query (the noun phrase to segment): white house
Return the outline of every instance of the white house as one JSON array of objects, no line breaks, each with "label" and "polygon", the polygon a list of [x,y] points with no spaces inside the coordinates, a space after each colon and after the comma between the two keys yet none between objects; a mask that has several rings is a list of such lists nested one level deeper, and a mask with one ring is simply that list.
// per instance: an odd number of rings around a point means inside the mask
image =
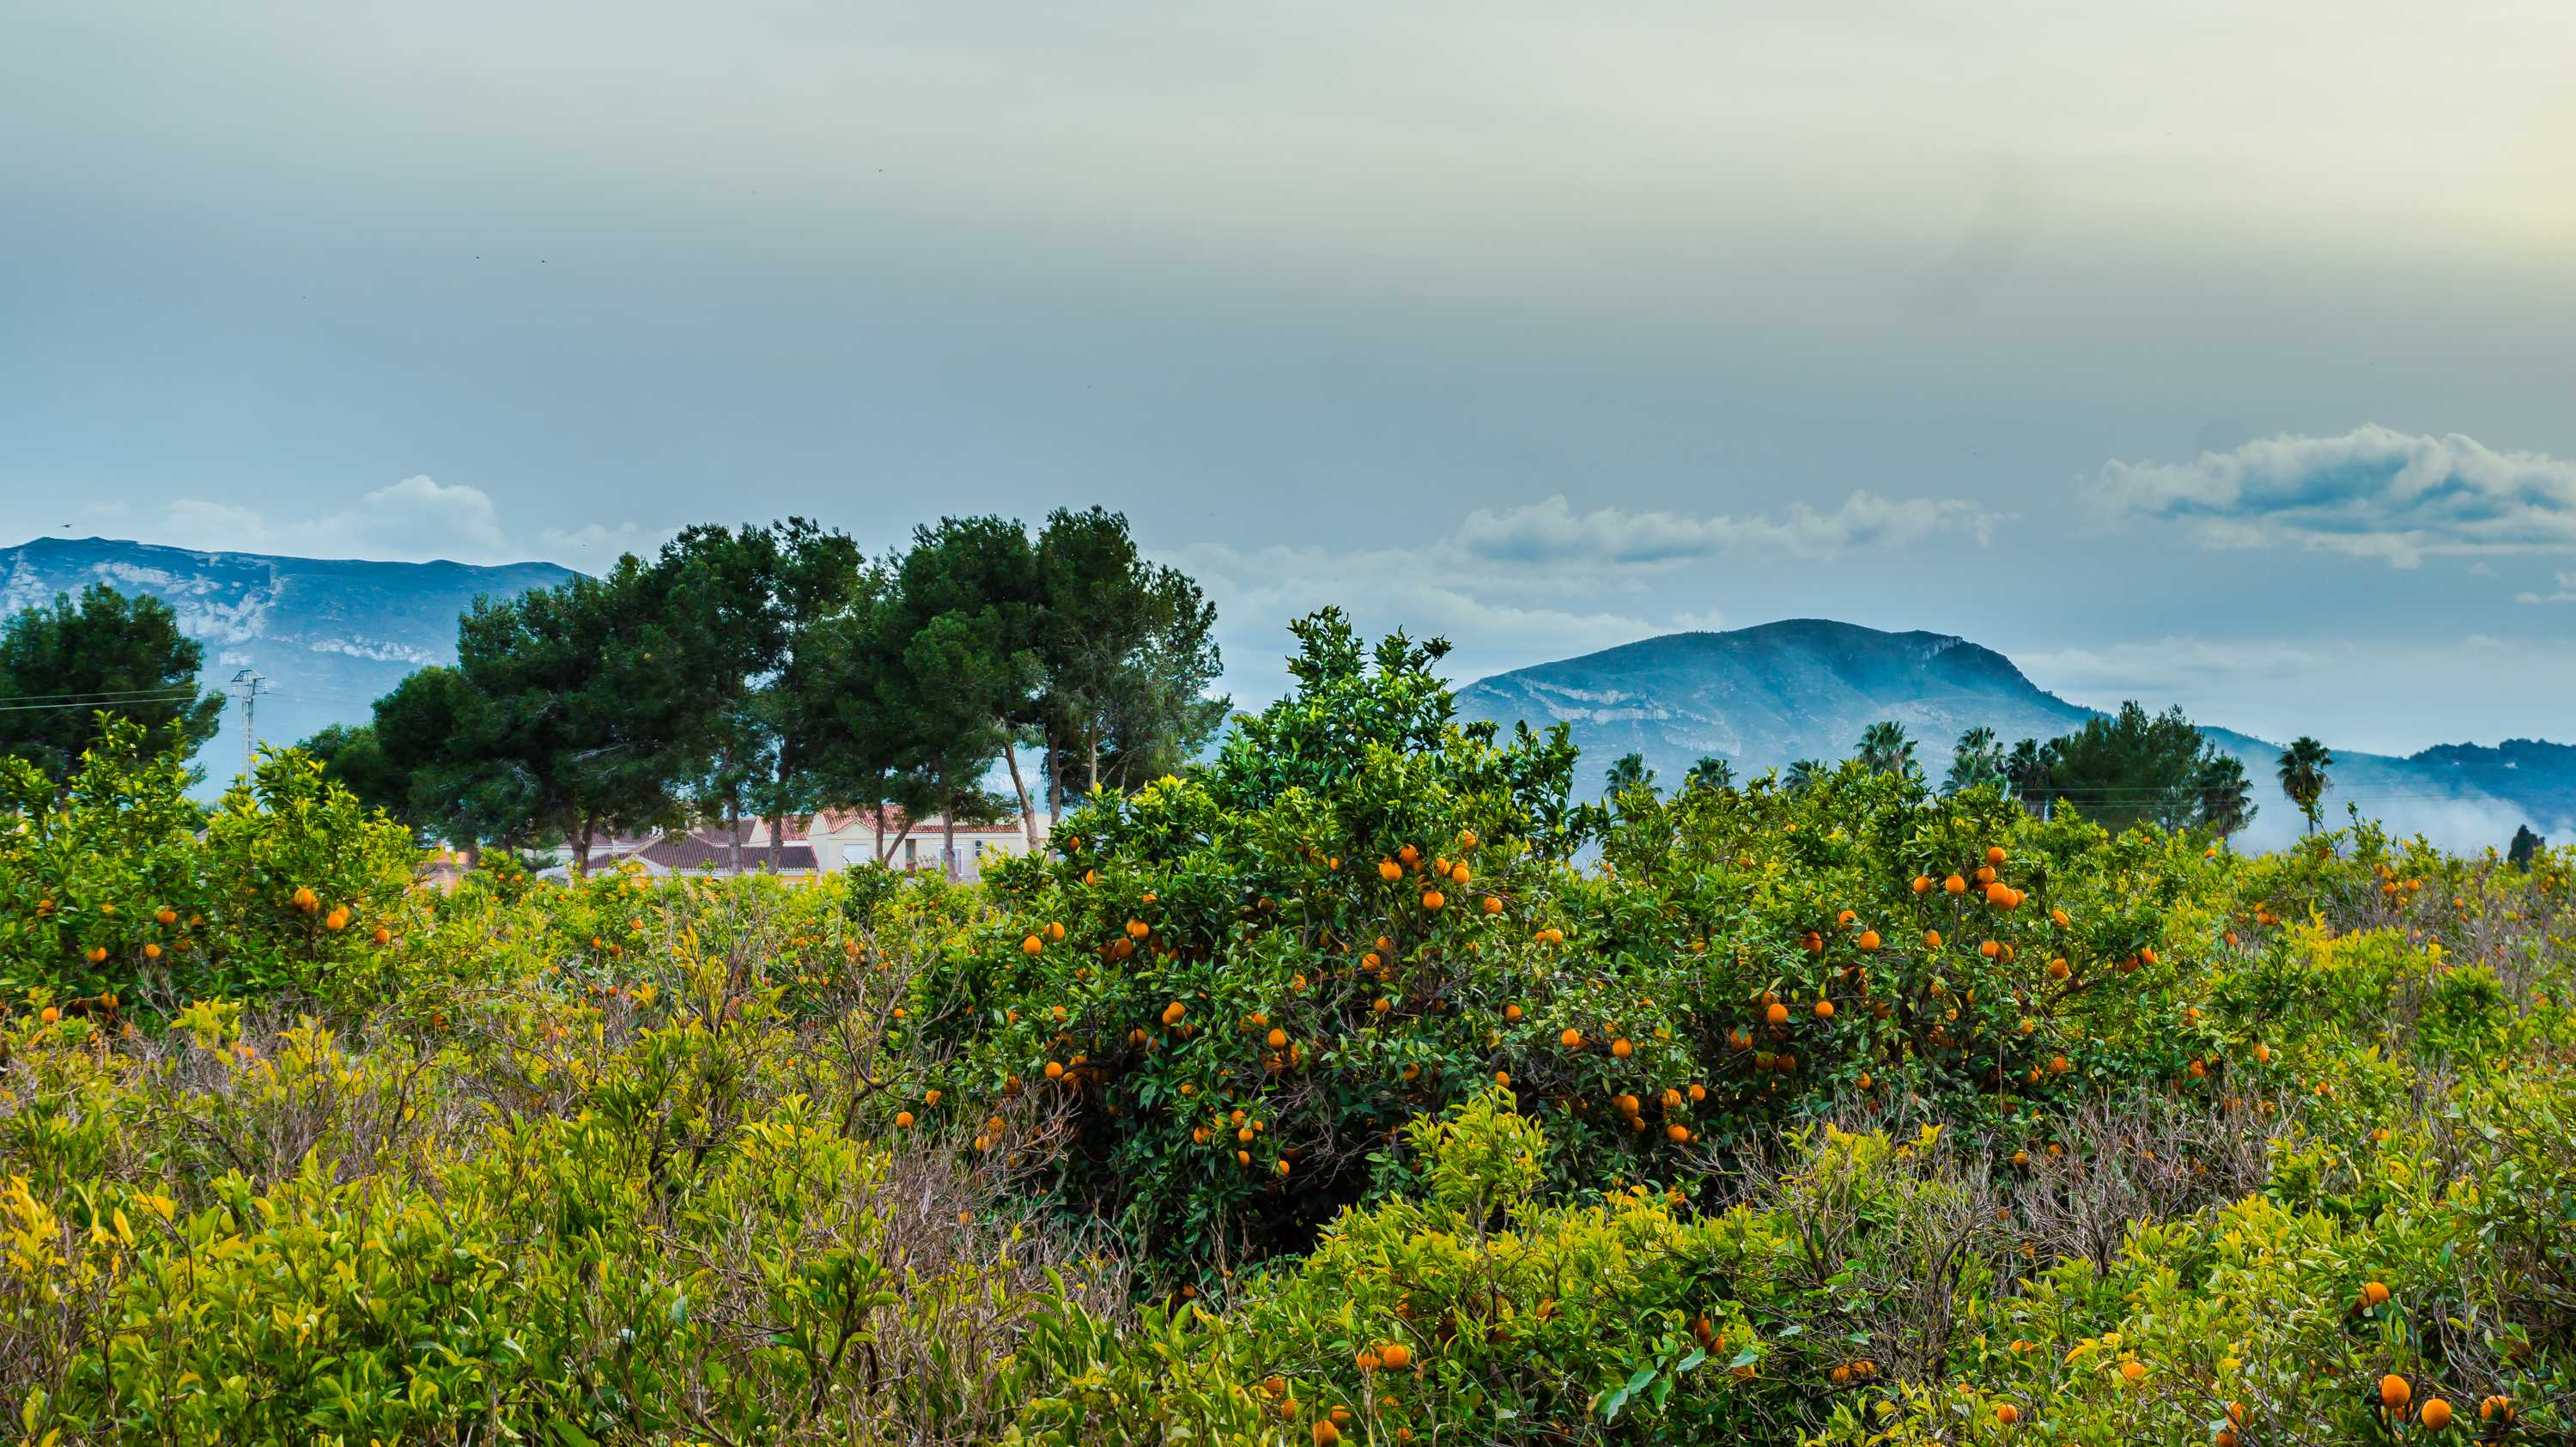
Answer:
[{"label": "white house", "polygon": [[[847,811],[827,810],[807,820],[806,838],[812,847],[816,868],[826,873],[879,861],[900,872],[939,871],[945,834],[943,818],[937,814],[910,821],[902,810],[888,807]],[[1033,830],[1016,819],[1001,824],[960,824],[955,831],[956,877],[965,881],[979,878],[985,860],[1028,854],[1031,831],[1042,849],[1049,836],[1049,822],[1044,816],[1033,816]]]}]

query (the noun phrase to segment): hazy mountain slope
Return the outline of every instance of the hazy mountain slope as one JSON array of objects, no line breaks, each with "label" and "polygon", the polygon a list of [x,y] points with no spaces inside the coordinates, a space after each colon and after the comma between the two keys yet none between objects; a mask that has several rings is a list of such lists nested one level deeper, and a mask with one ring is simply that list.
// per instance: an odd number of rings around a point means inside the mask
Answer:
[{"label": "hazy mountain slope", "polygon": [[[439,561],[425,564],[320,560],[189,550],[102,539],[43,539],[0,551],[0,609],[13,612],[102,581],[123,592],[152,594],[173,606],[184,630],[205,645],[204,680],[218,688],[244,667],[256,668],[276,691],[258,700],[258,733],[264,741],[293,742],[332,722],[363,721],[372,701],[417,666],[453,661],[456,620],[479,594],[511,595],[573,576],[563,568],[539,562],[487,568]],[[224,729],[202,759],[211,778],[221,782],[239,768],[243,743],[239,719],[228,711]]]},{"label": "hazy mountain slope", "polygon": [[[1703,754],[1727,758],[1741,774],[1757,774],[1806,756],[1834,762],[1850,755],[1868,723],[1894,718],[1918,740],[1918,759],[1935,778],[1947,769],[1956,736],[1973,726],[1989,726],[2007,743],[2025,737],[2048,738],[2080,726],[2095,711],[2045,692],[1995,651],[1946,634],[1888,632],[1824,620],[1791,620],[1728,632],[1671,635],[1483,679],[1459,691],[1464,717],[1568,724],[1584,755],[1584,784],[1591,788],[1612,758],[1640,751],[1669,785]],[[2449,744],[2409,758],[2339,751],[2326,811],[2339,822],[2347,800],[2404,832],[2420,831],[2455,848],[2502,844],[2521,822],[2563,839],[2576,819],[2576,747],[2516,740],[2498,749]],[[2280,744],[2212,726],[2208,736],[2245,762],[2261,807],[2248,844],[2278,844],[2302,827],[2295,807],[2273,783]],[[2316,732],[2332,744],[2332,719],[2320,719]]]}]

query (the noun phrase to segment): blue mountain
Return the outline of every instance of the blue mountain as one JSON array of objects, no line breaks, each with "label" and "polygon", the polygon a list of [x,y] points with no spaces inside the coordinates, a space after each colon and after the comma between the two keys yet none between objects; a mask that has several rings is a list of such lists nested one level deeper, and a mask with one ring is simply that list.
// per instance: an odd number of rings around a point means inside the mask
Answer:
[{"label": "blue mountain", "polygon": [[[183,630],[204,645],[203,682],[219,688],[243,668],[255,669],[269,681],[255,708],[261,741],[291,743],[335,722],[364,722],[373,700],[419,666],[454,662],[456,621],[478,595],[508,596],[560,583],[574,574],[546,562],[484,567],[447,562],[407,563],[320,560],[163,547],[116,540],[43,538],[0,551],[0,614],[38,605],[100,581],[125,593],[154,595],[173,606]],[[239,769],[244,743],[237,706],[201,760],[217,786]]]},{"label": "blue mountain", "polygon": [[[1463,717],[1569,725],[1589,782],[1623,753],[1639,752],[1669,785],[1705,754],[1727,759],[1741,777],[1781,768],[1802,757],[1834,762],[1850,755],[1869,723],[1894,719],[1918,741],[1918,758],[1935,778],[1947,769],[1957,736],[1974,726],[1990,727],[2003,741],[2053,737],[2079,728],[2098,710],[2039,688],[2002,654],[1959,637],[1925,632],[1888,632],[1834,621],[1799,618],[1732,631],[1673,634],[1489,677],[1459,691]],[[2405,758],[2336,748],[2327,813],[2340,822],[2346,801],[2403,833],[2421,832],[2450,848],[2502,847],[2521,823],[2559,840],[2576,833],[2576,746],[2515,739],[2498,746],[2442,745]],[[2245,842],[2258,847],[2282,843],[2299,832],[2300,815],[2273,781],[2280,743],[2209,725],[2202,732],[2245,763],[2260,811]],[[2316,731],[2332,746],[2330,719]]]}]

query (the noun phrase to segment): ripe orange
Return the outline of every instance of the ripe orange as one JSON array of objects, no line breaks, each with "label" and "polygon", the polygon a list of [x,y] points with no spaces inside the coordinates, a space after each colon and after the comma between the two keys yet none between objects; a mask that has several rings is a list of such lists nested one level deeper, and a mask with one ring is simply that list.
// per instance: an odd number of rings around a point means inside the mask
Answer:
[{"label": "ripe orange", "polygon": [[1814,1013],[1819,1019],[1830,1020],[1835,1012],[1835,1008],[1831,1000],[1819,999],[1814,1006]]},{"label": "ripe orange", "polygon": [[1336,1447],[1341,1439],[1340,1430],[1328,1419],[1321,1419],[1314,1423],[1311,1430],[1312,1440],[1316,1447]]},{"label": "ripe orange", "polygon": [[1985,853],[1986,862],[1990,865],[2000,865],[2006,862],[2009,856],[2006,850],[2000,846],[1990,846]]},{"label": "ripe orange", "polygon": [[1380,1363],[1388,1370],[1403,1370],[1411,1366],[1411,1354],[1408,1346],[1400,1342],[1390,1342],[1378,1349]]},{"label": "ripe orange", "polygon": [[2011,1427],[2017,1423],[2019,1416],[2018,1408],[2013,1403],[2004,1403],[1996,1406],[1994,1413],[1995,1419],[2000,1426]]},{"label": "ripe orange", "polygon": [[1424,891],[1420,901],[1426,910],[1436,911],[1442,909],[1446,902],[1444,894],[1437,890]]},{"label": "ripe orange", "polygon": [[2411,1400],[2411,1386],[2403,1376],[2392,1373],[2384,1376],[2380,1381],[2378,1391],[2379,1400],[2383,1406],[2392,1410],[2403,1410]]},{"label": "ripe orange", "polygon": [[1954,896],[1963,894],[1967,887],[1967,880],[1956,874],[1951,874],[1943,880],[1942,886],[1946,893]]},{"label": "ripe orange", "polygon": [[1926,948],[1937,949],[1942,946],[1943,939],[1938,929],[1926,930],[1923,939],[1923,943]]},{"label": "ripe orange", "polygon": [[1928,875],[1918,875],[1911,882],[1912,891],[1918,894],[1927,893],[1934,883]]},{"label": "ripe orange", "polygon": [[1856,940],[1859,948],[1865,952],[1874,952],[1880,949],[1882,944],[1881,936],[1874,930],[1863,930]]},{"label": "ripe orange", "polygon": [[1023,940],[1021,947],[1024,953],[1030,956],[1035,956],[1041,954],[1043,947],[1043,941],[1039,935],[1032,933]]},{"label": "ripe orange", "polygon": [[2436,1432],[2444,1430],[2452,1420],[2453,1412],[2447,1401],[2438,1397],[2427,1400],[2419,1414],[2419,1421],[2426,1430]]},{"label": "ripe orange", "polygon": [[1186,1007],[1182,1002],[1172,1001],[1163,1011],[1161,1017],[1163,1023],[1168,1026],[1178,1024],[1186,1015]]},{"label": "ripe orange", "polygon": [[1611,1046],[1611,1052],[1614,1057],[1622,1059],[1630,1058],[1633,1054],[1633,1045],[1625,1037],[1614,1039]]},{"label": "ripe orange", "polygon": [[1499,897],[1489,895],[1485,897],[1482,903],[1482,910],[1487,916],[1496,915],[1502,912],[1504,906]]},{"label": "ripe orange", "polygon": [[895,1124],[898,1129],[910,1129],[916,1121],[913,1113],[907,1110],[898,1112],[895,1118]]},{"label": "ripe orange", "polygon": [[1569,1027],[1560,1034],[1560,1042],[1564,1049],[1573,1050],[1581,1048],[1584,1039],[1579,1030]]},{"label": "ripe orange", "polygon": [[1773,1025],[1781,1025],[1786,1023],[1789,1017],[1789,1011],[1787,1005],[1775,1001],[1766,1007],[1766,1020]]},{"label": "ripe orange", "polygon": [[2143,1363],[2133,1360],[2122,1364],[2120,1370],[2125,1381],[2132,1385],[2142,1382],[2147,1374],[2147,1368]]},{"label": "ripe orange", "polygon": [[1272,1028],[1265,1037],[1266,1043],[1271,1050],[1278,1050],[1284,1048],[1288,1042],[1288,1038],[1284,1030],[1279,1028]]},{"label": "ripe orange", "polygon": [[2387,1302],[2391,1294],[2389,1289],[2384,1283],[2374,1280],[2366,1283],[2362,1290],[2362,1300],[2366,1307],[2374,1308]]}]

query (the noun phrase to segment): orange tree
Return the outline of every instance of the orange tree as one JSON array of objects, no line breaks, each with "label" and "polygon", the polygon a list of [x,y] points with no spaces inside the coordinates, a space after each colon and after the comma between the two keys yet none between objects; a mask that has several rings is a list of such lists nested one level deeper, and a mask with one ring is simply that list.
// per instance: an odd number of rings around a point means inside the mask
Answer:
[{"label": "orange tree", "polygon": [[1976,1114],[2016,1126],[2081,1093],[2153,1078],[2215,1090],[2181,1029],[2188,1011],[2164,934],[2177,854],[2166,844],[2069,822],[2041,825],[1992,790],[1936,799],[1915,782],[1849,768],[1796,796],[1771,787],[1622,797],[1615,813],[1569,801],[1574,755],[1565,738],[1455,724],[1449,692],[1431,671],[1443,649],[1391,637],[1370,656],[1336,614],[1300,622],[1293,694],[1237,728],[1212,765],[1122,798],[1094,797],[1064,823],[1053,855],[997,870],[989,914],[914,980],[910,1023],[952,1126],[979,1151],[1050,1155],[1068,1206],[1115,1220],[1128,1240],[1206,1270],[1304,1245],[1335,1209],[1410,1178],[1398,1127],[1497,1082],[1549,1117],[1552,1180],[1578,1191],[1634,1180],[1695,1181],[1784,1120],[1849,1109]]},{"label": "orange tree", "polygon": [[191,777],[183,746],[154,750],[140,725],[112,719],[61,790],[23,760],[0,762],[0,990],[57,1013],[159,1013],[193,997],[295,995],[317,1000],[364,998],[393,930],[415,857],[402,829],[368,810],[299,752],[266,753],[209,816],[186,799]]}]

